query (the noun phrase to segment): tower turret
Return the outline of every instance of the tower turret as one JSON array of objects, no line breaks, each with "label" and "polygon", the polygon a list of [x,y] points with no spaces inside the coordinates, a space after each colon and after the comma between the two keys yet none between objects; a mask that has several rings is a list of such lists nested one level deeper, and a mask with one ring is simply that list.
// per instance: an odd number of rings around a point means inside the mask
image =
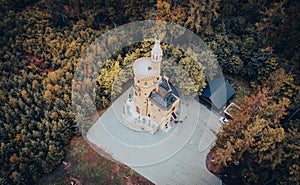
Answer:
[{"label": "tower turret", "polygon": [[162,60],[163,53],[160,45],[160,41],[161,40],[155,39],[155,43],[153,48],[152,49],[151,54],[152,68],[159,71],[160,74],[160,64]]},{"label": "tower turret", "polygon": [[162,60],[163,53],[160,45],[160,40],[156,39],[155,40],[155,44],[151,52],[151,60],[154,62],[161,62]]}]

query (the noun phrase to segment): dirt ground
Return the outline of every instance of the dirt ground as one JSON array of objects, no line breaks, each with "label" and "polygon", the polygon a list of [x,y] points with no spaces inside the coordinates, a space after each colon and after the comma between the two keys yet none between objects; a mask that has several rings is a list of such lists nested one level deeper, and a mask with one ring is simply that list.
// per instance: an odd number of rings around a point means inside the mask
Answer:
[{"label": "dirt ground", "polygon": [[113,162],[101,156],[90,147],[84,139],[83,137],[73,137],[66,149],[66,156],[64,162],[55,169],[52,173],[44,175],[44,176],[38,184],[53,185],[70,184],[72,183],[78,185],[85,184],[83,185],[105,184],[125,184],[127,185],[144,184],[142,185],[153,184],[146,179],[126,166],[117,162]]}]

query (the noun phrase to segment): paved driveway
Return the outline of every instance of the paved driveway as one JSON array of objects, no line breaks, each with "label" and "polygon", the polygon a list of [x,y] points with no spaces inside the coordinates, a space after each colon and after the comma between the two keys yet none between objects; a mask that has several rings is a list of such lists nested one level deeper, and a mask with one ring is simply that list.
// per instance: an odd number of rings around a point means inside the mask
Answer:
[{"label": "paved driveway", "polygon": [[122,124],[122,115],[121,113],[123,104],[128,96],[128,91],[119,98],[112,105],[92,127],[89,131],[87,135],[88,140],[112,155],[117,160],[127,165],[156,184],[176,184],[202,185],[211,184],[221,184],[221,180],[207,170],[205,163],[205,159],[211,145],[215,139],[215,134],[220,126],[218,119],[219,116],[209,110],[204,106],[200,104],[194,99],[183,99],[180,106],[179,123],[173,125],[173,127],[167,134],[163,131],[159,131],[154,135],[144,132],[137,132],[129,129]]}]

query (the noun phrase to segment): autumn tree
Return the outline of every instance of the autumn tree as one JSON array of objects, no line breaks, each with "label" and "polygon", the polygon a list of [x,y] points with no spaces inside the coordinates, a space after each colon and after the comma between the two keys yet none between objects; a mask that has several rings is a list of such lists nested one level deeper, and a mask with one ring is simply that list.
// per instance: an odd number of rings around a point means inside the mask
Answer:
[{"label": "autumn tree", "polygon": [[218,1],[210,0],[212,1],[203,1],[191,0],[187,3],[189,7],[187,14],[187,19],[184,25],[184,26],[201,35],[205,35],[203,34],[207,32],[212,32],[212,26],[211,28],[212,21],[214,21],[219,15],[218,11],[219,7],[220,6]]},{"label": "autumn tree", "polygon": [[[226,173],[230,173],[227,175],[235,175],[243,181],[256,184],[266,182],[273,178],[277,178],[277,170],[282,168],[282,166],[288,151],[283,145],[288,139],[289,132],[283,127],[281,123],[287,114],[287,108],[292,101],[286,97],[282,97],[274,98],[275,95],[283,89],[284,85],[280,79],[286,79],[288,75],[284,73],[284,70],[280,69],[272,74],[267,82],[257,90],[257,93],[245,98],[244,102],[240,105],[241,109],[233,115],[233,119],[228,122],[228,124],[224,124],[221,131],[217,135],[217,140],[215,145],[212,149],[216,154],[214,163],[217,169]],[[237,170],[236,173],[229,172],[228,169],[233,169]]]}]

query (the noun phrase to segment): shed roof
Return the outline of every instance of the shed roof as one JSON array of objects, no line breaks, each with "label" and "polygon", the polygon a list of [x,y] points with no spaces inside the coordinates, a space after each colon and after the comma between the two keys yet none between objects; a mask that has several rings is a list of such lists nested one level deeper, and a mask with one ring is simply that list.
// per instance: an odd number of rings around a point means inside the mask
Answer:
[{"label": "shed roof", "polygon": [[223,78],[216,78],[210,82],[203,91],[202,96],[206,98],[209,98],[214,106],[219,110],[220,110],[235,93],[235,92],[234,88],[230,85],[228,81]]}]

